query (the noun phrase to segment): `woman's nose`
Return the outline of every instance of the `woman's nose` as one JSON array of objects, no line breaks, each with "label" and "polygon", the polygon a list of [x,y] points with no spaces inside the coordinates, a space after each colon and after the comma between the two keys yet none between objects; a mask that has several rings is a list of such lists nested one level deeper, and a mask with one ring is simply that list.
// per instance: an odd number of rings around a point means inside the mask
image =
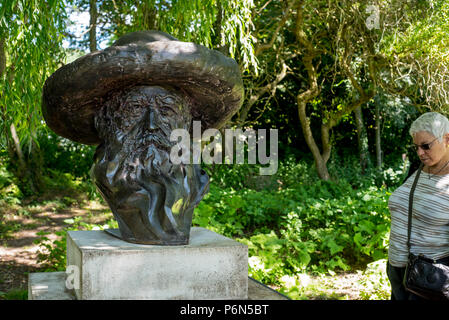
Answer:
[{"label": "woman's nose", "polygon": [[420,156],[424,154],[426,152],[420,147],[418,147],[417,152],[418,156]]}]

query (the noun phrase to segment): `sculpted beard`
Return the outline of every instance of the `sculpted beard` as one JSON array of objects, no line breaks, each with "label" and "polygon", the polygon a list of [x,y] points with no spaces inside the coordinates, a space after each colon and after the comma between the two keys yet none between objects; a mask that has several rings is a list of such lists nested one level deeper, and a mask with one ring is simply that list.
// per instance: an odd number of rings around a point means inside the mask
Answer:
[{"label": "sculpted beard", "polygon": [[121,236],[126,241],[149,244],[188,244],[193,211],[208,190],[208,176],[198,165],[174,164],[170,162],[170,150],[176,142],[170,142],[170,134],[173,129],[184,129],[190,131],[192,120],[188,99],[161,87],[147,87],[141,86],[111,97],[96,116],[95,125],[103,142],[97,148],[91,173],[93,180],[103,197],[109,205],[119,225]]}]

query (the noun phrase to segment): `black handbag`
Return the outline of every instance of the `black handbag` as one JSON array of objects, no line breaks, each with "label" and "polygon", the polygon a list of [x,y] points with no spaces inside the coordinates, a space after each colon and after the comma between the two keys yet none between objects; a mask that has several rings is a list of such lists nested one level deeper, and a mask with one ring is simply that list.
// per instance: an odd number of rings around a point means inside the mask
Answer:
[{"label": "black handbag", "polygon": [[412,186],[409,199],[408,222],[408,234],[407,238],[408,256],[408,261],[403,281],[406,290],[426,299],[433,300],[449,300],[449,266],[439,263],[433,259],[428,258],[421,255],[416,255],[410,252],[410,239],[412,219],[413,194],[423,166],[423,163],[419,168]]}]

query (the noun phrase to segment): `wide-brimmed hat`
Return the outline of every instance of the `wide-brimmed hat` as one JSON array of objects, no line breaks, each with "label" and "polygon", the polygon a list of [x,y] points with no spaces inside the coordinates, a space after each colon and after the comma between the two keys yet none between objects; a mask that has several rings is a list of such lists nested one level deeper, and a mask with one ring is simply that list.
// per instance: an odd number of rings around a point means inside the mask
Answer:
[{"label": "wide-brimmed hat", "polygon": [[128,34],[120,38],[111,46],[103,50],[90,53],[56,70],[46,81],[43,89],[42,110],[45,121],[52,130],[63,137],[85,144],[97,144],[101,142],[94,124],[95,114],[104,104],[112,93],[139,85],[153,85],[177,88],[188,94],[193,102],[192,113],[194,120],[202,121],[202,129],[219,128],[234,115],[240,107],[243,100],[243,85],[238,65],[235,61],[219,52],[193,43],[180,41],[165,33],[157,31],[142,31]]}]

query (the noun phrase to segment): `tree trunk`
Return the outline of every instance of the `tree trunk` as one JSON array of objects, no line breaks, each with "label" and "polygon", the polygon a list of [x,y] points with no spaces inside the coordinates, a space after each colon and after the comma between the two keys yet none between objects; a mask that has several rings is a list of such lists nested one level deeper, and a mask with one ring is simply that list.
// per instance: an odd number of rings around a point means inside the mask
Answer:
[{"label": "tree trunk", "polygon": [[376,152],[376,156],[377,168],[380,170],[382,167],[382,159],[381,138],[381,126],[380,107],[380,103],[378,95],[377,94],[374,98],[375,106],[375,136]]},{"label": "tree trunk", "polygon": [[303,18],[302,13],[303,4],[300,0],[297,4],[297,10],[295,31],[298,42],[304,49],[304,53],[302,57],[302,61],[307,72],[308,78],[308,89],[297,95],[297,101],[298,113],[304,137],[308,146],[312,153],[315,163],[317,172],[319,177],[324,180],[329,180],[330,176],[326,164],[330,156],[331,146],[329,142],[329,134],[330,128],[328,125],[323,123],[321,127],[321,136],[323,151],[322,155],[313,136],[310,124],[310,118],[307,117],[306,108],[307,103],[311,101],[318,96],[320,89],[318,85],[318,73],[316,67],[313,62],[313,60],[317,54],[317,51],[307,37],[307,36],[303,29]]},{"label": "tree trunk", "polygon": [[13,141],[16,155],[17,155],[19,164],[18,169],[19,176],[22,176],[24,172],[26,169],[26,165],[25,160],[21,146],[19,138],[17,134],[16,129],[14,124],[13,122],[10,126],[10,131],[11,137]]},{"label": "tree trunk", "polygon": [[[303,99],[299,94],[297,100],[298,108],[298,113],[304,137],[308,146],[311,151],[314,158],[316,169],[319,177],[324,180],[329,180],[330,176],[326,165],[330,155],[330,150],[331,150],[329,142],[324,139],[322,139],[327,145],[322,148],[327,150],[322,155],[316,143],[311,130],[310,121],[306,114],[306,108],[307,100]],[[328,133],[326,136],[328,137]]]},{"label": "tree trunk", "polygon": [[158,12],[156,6],[156,1],[152,0],[154,1],[144,1],[143,4],[142,8],[143,20],[143,28],[147,30],[156,30],[158,29],[157,24],[157,14]]},{"label": "tree trunk", "polygon": [[89,9],[90,17],[90,23],[89,38],[89,42],[90,52],[93,52],[97,50],[96,32],[97,28],[97,16],[98,16],[96,0],[90,0],[89,5],[90,3],[90,11]]},{"label": "tree trunk", "polygon": [[[41,150],[33,140],[31,142],[30,152],[26,154],[23,153],[19,137],[16,131],[15,125],[12,123],[10,126],[8,146],[9,158],[14,168],[13,172],[19,183],[18,185],[24,195],[27,196],[40,193],[43,189],[43,181],[42,177],[43,159]],[[12,140],[12,143],[9,141]]]},{"label": "tree trunk", "polygon": [[0,79],[2,78],[6,67],[6,59],[5,46],[5,42],[4,38],[0,38]]},{"label": "tree trunk", "polygon": [[368,139],[367,134],[363,119],[362,110],[361,106],[358,106],[354,111],[356,123],[357,133],[358,147],[360,158],[360,164],[363,175],[365,170],[368,165],[370,161],[369,160]]}]

